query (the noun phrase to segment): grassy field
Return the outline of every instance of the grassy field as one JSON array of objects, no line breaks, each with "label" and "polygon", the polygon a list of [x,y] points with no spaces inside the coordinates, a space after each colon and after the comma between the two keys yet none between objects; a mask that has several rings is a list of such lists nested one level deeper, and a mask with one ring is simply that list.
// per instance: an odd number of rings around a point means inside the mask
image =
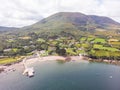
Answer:
[{"label": "grassy field", "polygon": [[2,65],[14,63],[19,61],[23,58],[22,57],[18,57],[12,58],[14,57],[10,57],[6,58],[1,58],[0,61],[0,65]]},{"label": "grassy field", "polygon": [[81,41],[85,41],[87,38],[88,37],[83,37],[79,40]]},{"label": "grassy field", "polygon": [[89,38],[88,36],[87,41],[91,41],[95,38],[90,37]]},{"label": "grassy field", "polygon": [[80,45],[85,48],[89,47],[89,44],[84,43],[82,44]]},{"label": "grassy field", "polygon": [[110,42],[110,44],[115,45],[120,45],[120,44],[119,40],[118,42]]},{"label": "grassy field", "polygon": [[101,38],[96,38],[94,41],[94,43],[106,43],[106,40]]},{"label": "grassy field", "polygon": [[112,47],[104,47],[103,45],[95,44],[94,44],[93,48],[96,49],[102,50],[113,51],[118,51],[120,50]]},{"label": "grassy field", "polygon": [[93,48],[102,49],[103,47],[103,45],[95,44],[94,44]]}]

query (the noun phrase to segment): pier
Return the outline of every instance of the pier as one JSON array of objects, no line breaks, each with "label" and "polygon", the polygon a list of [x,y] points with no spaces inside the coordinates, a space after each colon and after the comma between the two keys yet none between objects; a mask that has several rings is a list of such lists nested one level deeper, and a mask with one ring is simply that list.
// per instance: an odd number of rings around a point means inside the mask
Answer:
[{"label": "pier", "polygon": [[23,59],[23,65],[25,69],[24,70],[23,75],[28,75],[26,76],[33,77],[34,75],[34,68],[32,67],[28,67],[27,65],[27,61],[29,61],[29,60],[37,57],[39,61],[40,60],[42,59],[40,56],[39,52],[38,51],[34,51],[34,54],[31,56],[29,56]]},{"label": "pier", "polygon": [[32,67],[28,67],[26,64],[26,57],[23,61],[23,63],[25,70],[24,69],[23,75],[28,75],[26,76],[33,77],[34,75],[34,68]]}]

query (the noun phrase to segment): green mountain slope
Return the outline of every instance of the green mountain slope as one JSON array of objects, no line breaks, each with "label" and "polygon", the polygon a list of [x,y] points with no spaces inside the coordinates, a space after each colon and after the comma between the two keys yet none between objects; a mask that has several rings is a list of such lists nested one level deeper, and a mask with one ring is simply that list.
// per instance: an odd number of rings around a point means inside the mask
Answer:
[{"label": "green mountain slope", "polygon": [[0,26],[0,31],[8,31],[17,29],[19,28],[11,27],[6,27]]},{"label": "green mountain slope", "polygon": [[89,30],[94,30],[101,29],[108,30],[112,28],[116,29],[116,28],[120,27],[120,23],[117,22],[107,17],[98,16],[92,15],[86,15],[81,13],[75,12],[76,13],[72,12],[60,12],[43,19],[40,21],[30,26],[29,26],[22,28],[23,30],[36,31],[42,30],[42,31],[46,30],[47,31],[54,31],[58,30],[56,31],[71,30],[80,30],[84,31]]}]

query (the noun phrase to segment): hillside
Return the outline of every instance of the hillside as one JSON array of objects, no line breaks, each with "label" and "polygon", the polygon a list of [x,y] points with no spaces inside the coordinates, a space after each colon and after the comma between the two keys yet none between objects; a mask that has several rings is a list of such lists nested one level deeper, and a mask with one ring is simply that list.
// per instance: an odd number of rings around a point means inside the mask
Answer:
[{"label": "hillside", "polygon": [[[53,55],[72,56],[77,56],[80,54],[85,55],[90,58],[95,59],[101,59],[120,60],[120,24],[111,19],[107,17],[96,16],[92,15],[87,15],[80,13],[61,12],[55,14],[40,21],[32,25],[24,27],[19,29],[11,30],[10,29],[6,32],[4,33],[0,33],[0,56],[15,57],[19,56],[32,55],[34,51],[39,50],[39,51],[44,50],[45,52],[42,56],[49,55]],[[15,62],[16,62],[15,58],[3,58],[5,59],[1,59],[0,64],[9,64]]]},{"label": "hillside", "polygon": [[19,28],[11,27],[6,27],[0,26],[0,31],[8,31],[17,29]]},{"label": "hillside", "polygon": [[110,18],[101,16],[90,15],[86,15],[81,13],[74,12],[76,13],[70,12],[60,12],[58,13],[57,13],[46,18],[45,18],[38,22],[30,26],[28,26],[21,29],[25,30],[34,31],[45,30],[50,31],[54,31],[58,30],[56,31],[71,30],[79,30],[84,31],[101,29],[106,30],[115,29],[120,27],[120,23],[119,23],[115,21]]}]

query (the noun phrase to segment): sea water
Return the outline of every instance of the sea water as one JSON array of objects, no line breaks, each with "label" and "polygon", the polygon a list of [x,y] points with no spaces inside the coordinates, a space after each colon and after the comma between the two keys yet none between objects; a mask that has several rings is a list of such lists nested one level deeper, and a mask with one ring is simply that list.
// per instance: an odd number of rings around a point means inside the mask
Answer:
[{"label": "sea water", "polygon": [[106,64],[100,63],[96,63],[80,62],[72,61],[64,63],[62,63],[55,61],[47,61],[43,62],[40,62],[36,64],[33,65],[33,66],[35,70],[35,76],[31,78],[25,76],[24,77],[20,71],[10,72],[9,73],[4,75],[2,74],[0,74],[0,90],[120,90],[120,67],[118,66]]}]

